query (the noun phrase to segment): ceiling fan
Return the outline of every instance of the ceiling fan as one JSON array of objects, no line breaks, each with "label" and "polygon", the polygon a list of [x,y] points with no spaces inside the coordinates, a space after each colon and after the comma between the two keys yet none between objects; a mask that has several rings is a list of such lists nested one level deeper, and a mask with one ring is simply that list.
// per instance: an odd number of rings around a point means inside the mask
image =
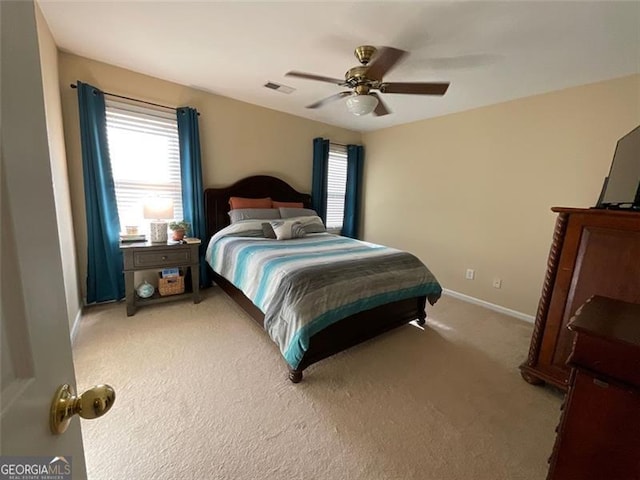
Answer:
[{"label": "ceiling fan", "polygon": [[338,93],[307,106],[306,108],[314,109],[336,100],[347,97],[347,107],[350,112],[356,115],[363,115],[371,113],[377,116],[388,115],[390,111],[375,90],[381,93],[400,94],[435,95],[445,95],[450,83],[414,82],[383,82],[383,76],[395,66],[408,52],[390,47],[382,47],[378,49],[372,46],[364,45],[356,48],[354,53],[361,65],[351,68],[346,72],[344,80],[296,71],[290,71],[285,75],[306,79],[326,82],[349,88],[353,90]]}]

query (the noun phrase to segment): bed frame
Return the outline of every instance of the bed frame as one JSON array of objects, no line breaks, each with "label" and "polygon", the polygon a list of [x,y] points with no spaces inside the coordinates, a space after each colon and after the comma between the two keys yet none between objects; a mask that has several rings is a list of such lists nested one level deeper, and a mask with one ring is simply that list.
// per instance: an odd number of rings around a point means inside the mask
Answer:
[{"label": "bed frame", "polygon": [[[326,328],[311,337],[309,347],[297,369],[289,368],[289,379],[294,383],[301,382],[303,375],[303,370],[311,364],[417,319],[419,325],[424,325],[426,317],[426,296],[421,296],[390,303],[350,316]],[[230,223],[229,214],[229,197],[234,196],[249,198],[259,198],[270,197],[274,200],[286,202],[302,202],[306,208],[311,208],[311,195],[298,192],[284,181],[272,176],[259,175],[245,178],[226,188],[209,188],[204,191],[207,239]],[[238,288],[209,268],[215,282],[246,312],[262,327],[264,326],[264,314]]]}]

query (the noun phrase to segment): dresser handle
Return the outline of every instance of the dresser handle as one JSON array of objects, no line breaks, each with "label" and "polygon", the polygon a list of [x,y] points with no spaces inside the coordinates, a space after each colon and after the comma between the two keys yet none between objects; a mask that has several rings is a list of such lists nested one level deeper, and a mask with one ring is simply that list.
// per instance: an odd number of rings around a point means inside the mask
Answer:
[{"label": "dresser handle", "polygon": [[167,256],[162,256],[161,259],[163,260],[167,260]]}]

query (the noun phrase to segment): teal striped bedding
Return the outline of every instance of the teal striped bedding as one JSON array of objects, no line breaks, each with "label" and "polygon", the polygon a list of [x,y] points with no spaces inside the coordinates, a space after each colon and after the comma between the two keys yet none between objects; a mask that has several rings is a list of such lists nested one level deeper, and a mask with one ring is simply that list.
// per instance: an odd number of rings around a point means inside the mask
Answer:
[{"label": "teal striped bedding", "polygon": [[299,239],[279,240],[267,239],[262,236],[261,221],[247,220],[228,226],[212,237],[207,249],[206,258],[213,270],[228,280],[245,294],[265,315],[264,327],[279,347],[288,364],[293,368],[297,367],[308,347],[310,337],[324,328],[353,314],[395,301],[426,295],[429,302],[433,305],[441,295],[442,288],[434,276],[421,261],[409,253],[383,246],[325,233],[315,233]]}]

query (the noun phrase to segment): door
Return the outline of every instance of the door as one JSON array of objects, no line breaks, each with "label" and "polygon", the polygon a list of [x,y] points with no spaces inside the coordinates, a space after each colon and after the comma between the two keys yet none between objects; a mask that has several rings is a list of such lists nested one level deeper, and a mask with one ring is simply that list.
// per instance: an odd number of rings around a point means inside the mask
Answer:
[{"label": "door", "polygon": [[73,418],[67,431],[61,435],[52,435],[49,424],[49,413],[53,396],[60,383],[75,385],[60,245],[66,240],[60,237],[57,224],[46,121],[42,78],[34,4],[30,1],[0,1],[0,89],[0,135],[0,322],[1,326],[0,455],[29,456],[65,457],[64,462],[71,461],[72,479],[86,479],[86,473],[79,419]]},{"label": "door", "polygon": [[19,254],[6,193],[5,176],[3,171],[0,175],[0,220],[2,227],[0,238],[1,289],[0,294],[1,354],[0,431],[0,454],[4,456],[24,456],[63,457],[70,463],[74,479],[86,479],[79,419],[73,419],[67,431],[61,435],[52,435],[49,426],[49,412],[52,399],[58,385],[64,383],[75,384],[66,308],[60,309],[64,297],[52,302],[44,295],[26,305],[22,283],[32,280],[29,272],[21,272],[18,260]]}]

